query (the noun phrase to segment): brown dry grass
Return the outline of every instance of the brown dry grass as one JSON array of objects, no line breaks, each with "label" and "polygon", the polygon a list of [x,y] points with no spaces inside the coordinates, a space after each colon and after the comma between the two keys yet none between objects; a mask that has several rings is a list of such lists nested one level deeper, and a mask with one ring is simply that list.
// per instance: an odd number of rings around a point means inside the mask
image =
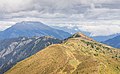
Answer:
[{"label": "brown dry grass", "polygon": [[120,74],[120,57],[119,59],[120,54],[120,50],[98,43],[97,42],[84,39],[78,38],[73,38],[69,39],[65,42],[61,44],[58,44],[52,45],[46,48],[34,55],[28,58],[27,59],[20,62],[12,68],[5,74]]}]

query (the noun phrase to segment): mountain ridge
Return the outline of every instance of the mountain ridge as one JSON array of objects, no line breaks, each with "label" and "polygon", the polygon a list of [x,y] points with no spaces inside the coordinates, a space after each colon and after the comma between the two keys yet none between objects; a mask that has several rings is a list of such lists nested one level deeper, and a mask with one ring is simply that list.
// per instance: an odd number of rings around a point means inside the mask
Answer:
[{"label": "mountain ridge", "polygon": [[61,43],[61,40],[48,36],[44,36],[42,37],[31,37],[33,38],[24,37],[14,38],[5,40],[1,40],[0,43],[0,74],[2,74],[18,62],[36,53],[46,47],[52,44]]},{"label": "mountain ridge", "polygon": [[103,42],[101,43],[103,43],[116,48],[120,48],[120,35],[119,35],[115,37],[107,40]]},{"label": "mountain ridge", "polygon": [[67,39],[67,40],[60,44],[57,44],[51,45],[41,51],[30,57],[18,63],[8,71],[4,74],[38,74],[36,73],[45,74],[82,74],[105,74],[119,74],[120,72],[120,50],[116,49],[98,42],[91,40],[86,39],[76,36],[75,37],[71,37]]}]

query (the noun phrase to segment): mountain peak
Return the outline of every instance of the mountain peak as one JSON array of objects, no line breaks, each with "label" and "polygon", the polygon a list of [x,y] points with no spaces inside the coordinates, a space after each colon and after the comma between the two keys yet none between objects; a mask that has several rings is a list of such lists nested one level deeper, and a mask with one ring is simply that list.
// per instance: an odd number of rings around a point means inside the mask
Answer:
[{"label": "mountain peak", "polygon": [[44,24],[42,22],[34,21],[21,21],[23,22],[18,22],[21,23],[25,24],[30,23],[38,23],[41,24],[39,23]]},{"label": "mountain peak", "polygon": [[32,25],[46,25],[41,22],[35,21],[21,21],[23,22],[19,22],[14,25],[20,26],[20,25],[22,26],[25,25],[23,26],[27,25],[25,26]]},{"label": "mountain peak", "polygon": [[27,37],[40,36],[50,36],[61,39],[68,38],[66,37],[70,36],[70,34],[61,30],[53,28],[43,23],[35,21],[24,21],[22,22],[16,23],[16,24],[7,29],[0,33],[0,39],[3,39],[14,38],[22,36],[23,38],[23,36]]},{"label": "mountain peak", "polygon": [[74,34],[70,37],[73,38],[81,38],[89,40],[93,40],[93,39],[87,36],[80,32],[78,32]]},{"label": "mountain peak", "polygon": [[72,37],[74,38],[79,37],[86,37],[86,35],[82,34],[84,33],[78,32],[74,34],[73,35]]},{"label": "mountain peak", "polygon": [[43,29],[41,30],[46,29],[51,29],[51,28],[43,23],[35,21],[23,21],[21,22],[17,23],[11,27],[18,30],[36,30]]}]

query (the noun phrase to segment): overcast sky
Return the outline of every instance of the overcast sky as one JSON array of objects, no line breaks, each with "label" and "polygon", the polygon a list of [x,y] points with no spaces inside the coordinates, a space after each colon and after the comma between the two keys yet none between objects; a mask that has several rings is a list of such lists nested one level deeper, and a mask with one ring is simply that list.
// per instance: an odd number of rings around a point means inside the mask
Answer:
[{"label": "overcast sky", "polygon": [[[24,21],[40,21],[52,25],[50,24],[57,25],[67,23],[77,23],[84,26],[85,25],[91,24],[98,27],[100,24],[105,25],[109,27],[109,25],[112,25],[114,28],[114,25],[117,25],[119,28],[120,22],[120,0],[0,0],[0,30],[3,30],[8,27],[17,22]],[[119,32],[120,30],[119,31],[115,31],[115,32]],[[86,24],[84,23],[85,21],[86,23]],[[92,22],[96,22],[94,23]],[[96,23],[97,22],[97,25]]]}]

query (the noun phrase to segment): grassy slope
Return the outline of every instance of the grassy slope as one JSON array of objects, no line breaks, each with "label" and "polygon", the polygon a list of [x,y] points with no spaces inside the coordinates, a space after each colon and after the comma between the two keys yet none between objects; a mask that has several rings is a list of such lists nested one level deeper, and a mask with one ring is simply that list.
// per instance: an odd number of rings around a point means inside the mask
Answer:
[{"label": "grassy slope", "polygon": [[27,59],[20,62],[12,68],[5,74],[119,74],[120,72],[120,50],[116,49],[113,48],[96,42],[95,41],[91,41],[79,38],[73,38],[69,39],[63,43],[62,44],[58,44],[52,45],[48,47],[34,55],[28,58]]}]

